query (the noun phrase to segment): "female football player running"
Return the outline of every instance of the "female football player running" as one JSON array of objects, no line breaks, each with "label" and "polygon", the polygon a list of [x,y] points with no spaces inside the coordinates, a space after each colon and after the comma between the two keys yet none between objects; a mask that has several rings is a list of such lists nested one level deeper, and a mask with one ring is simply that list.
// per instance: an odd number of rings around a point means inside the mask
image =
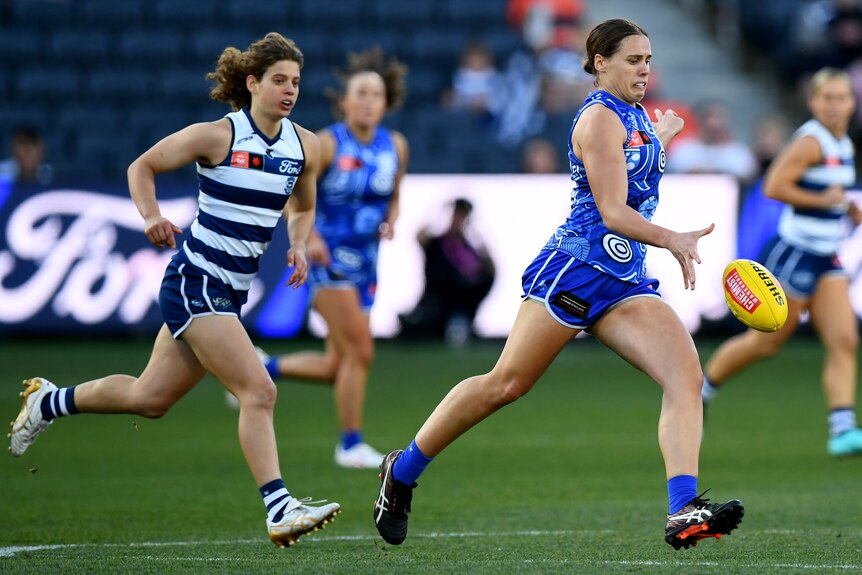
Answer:
[{"label": "female football player running", "polygon": [[313,225],[320,147],[316,135],[287,120],[297,101],[303,56],[292,40],[271,32],[242,52],[235,48],[224,49],[215,71],[208,76],[217,83],[210,94],[214,100],[229,103],[234,111],[218,121],[193,124],[161,140],[132,163],[128,170],[129,192],[143,219],[145,236],[158,248],[176,248],[176,235],[183,232],[160,213],[155,190],[155,175],[196,162],[199,179],[199,210],[187,237],[167,268],[160,292],[160,308],[165,322],[158,334],[148,363],[141,376],[113,375],[61,389],[41,377],[25,381],[24,404],[10,434],[12,453],[19,457],[56,418],[79,413],[129,413],[154,418],[161,417],[209,372],[239,399],[239,442],[267,510],[266,523],[271,540],[278,546],[290,545],[302,535],[322,527],[340,511],[337,502],[315,507],[290,495],[281,477],[273,423],[276,388],[260,362],[240,319],[240,309],[258,269],[258,262],[283,212],[287,212],[290,242],[286,263],[294,268],[288,285],[299,286],[307,279],[306,240]]},{"label": "female football player running", "polygon": [[367,380],[374,356],[374,344],[368,320],[377,287],[377,256],[380,239],[392,239],[399,210],[399,187],[407,168],[409,149],[404,135],[380,125],[384,115],[403,104],[406,68],[394,58],[386,59],[382,50],[376,48],[349,56],[348,66],[339,72],[344,87],[337,99],[337,109],[344,119],[318,132],[322,150],[316,221],[308,245],[309,273],[308,279],[312,304],[326,322],[328,330],[324,352],[309,351],[271,358],[259,350],[269,373],[274,379],[288,378],[318,381],[333,385],[340,426],[340,440],[335,448],[334,459],[337,465],[350,468],[378,468],[384,456],[363,440],[362,423]]},{"label": "female football player running", "polygon": [[616,19],[601,23],[589,34],[584,69],[594,75],[598,89],[590,94],[571,125],[568,149],[573,183],[571,214],[523,274],[524,299],[499,361],[489,373],[469,378],[455,386],[430,416],[406,450],[389,452],[381,466],[381,487],[373,512],[378,532],[391,545],[404,541],[415,481],[432,459],[472,426],[529,391],[567,343],[585,329],[605,345],[655,380],[663,390],[658,439],[664,459],[670,504],[664,539],[675,548],[687,547],[706,537],[720,537],[739,526],[744,508],[738,499],[716,505],[696,496],[702,421],[700,394],[702,374],[693,340],[673,310],[657,295],[657,280],[645,276],[646,244],[669,250],[680,263],[685,288],[694,289],[698,241],[714,227],[680,233],[650,223],[658,201],[658,183],[665,165],[665,147],[684,125],[674,111],[657,112],[655,125],[639,103],[646,91],[652,50],[646,32],[632,21]]},{"label": "female football player running", "polygon": [[846,197],[845,190],[856,183],[854,147],[847,132],[855,110],[855,98],[849,76],[839,69],[823,68],[811,78],[808,105],[813,117],[800,127],[789,144],[773,162],[765,177],[764,190],[767,196],[785,203],[776,235],[762,250],[759,259],[779,280],[788,297],[788,318],[783,328],[772,334],[751,329],[724,342],[711,357],[704,369],[703,402],[709,403],[728,380],[757,361],[775,355],[798,327],[801,313],[807,311],[826,352],[823,368],[822,383],[828,409],[828,454],[839,457],[862,454],[862,430],[857,425],[855,410],[858,347],[859,341],[858,322],[849,297],[849,278],[836,254],[846,235],[848,218],[855,226],[862,222],[862,211]]}]

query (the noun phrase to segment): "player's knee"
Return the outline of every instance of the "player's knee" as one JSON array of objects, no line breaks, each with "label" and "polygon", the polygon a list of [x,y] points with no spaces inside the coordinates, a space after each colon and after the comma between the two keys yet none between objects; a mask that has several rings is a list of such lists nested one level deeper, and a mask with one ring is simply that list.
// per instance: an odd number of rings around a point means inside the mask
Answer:
[{"label": "player's knee", "polygon": [[237,393],[237,397],[240,401],[241,409],[259,409],[271,411],[274,409],[277,398],[277,390],[276,386],[270,379],[262,380]]},{"label": "player's knee", "polygon": [[374,358],[374,347],[372,342],[360,340],[353,343],[350,349],[346,350],[345,359],[353,363],[362,368],[368,369],[372,365]]},{"label": "player's knee", "polygon": [[163,417],[176,402],[173,398],[151,395],[144,398],[139,398],[136,407],[135,412],[144,417],[151,419],[157,419]]},{"label": "player's knee", "polygon": [[528,381],[523,378],[516,375],[510,375],[500,379],[491,387],[494,391],[492,397],[495,404],[501,406],[509,404],[514,402],[525,395],[532,387],[532,382]]},{"label": "player's knee", "polygon": [[341,363],[339,357],[327,355],[325,362],[325,371],[324,376],[326,380],[330,382],[334,382],[337,376]]},{"label": "player's knee", "polygon": [[756,347],[759,359],[766,359],[775,356],[782,348],[785,341],[777,337],[767,338],[767,339]]},{"label": "player's knee", "polygon": [[846,354],[854,354],[858,351],[859,343],[859,336],[857,331],[851,331],[849,330],[825,341],[825,345],[830,352],[842,352]]}]

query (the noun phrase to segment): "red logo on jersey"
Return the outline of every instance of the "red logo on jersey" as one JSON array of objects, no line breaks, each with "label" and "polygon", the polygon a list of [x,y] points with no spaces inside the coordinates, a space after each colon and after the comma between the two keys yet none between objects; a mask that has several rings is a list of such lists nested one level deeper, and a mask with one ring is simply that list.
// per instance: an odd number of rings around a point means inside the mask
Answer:
[{"label": "red logo on jersey", "polygon": [[240,168],[263,170],[263,155],[242,151],[234,151],[231,155],[230,166]]},{"label": "red logo on jersey", "polygon": [[344,155],[339,157],[337,164],[337,169],[343,171],[351,171],[362,167],[363,165],[362,161],[358,158],[351,156]]},{"label": "red logo on jersey", "polygon": [[629,140],[626,144],[626,148],[638,147],[648,145],[652,143],[650,138],[648,134],[644,131],[640,130],[633,131]]},{"label": "red logo on jersey", "polygon": [[841,166],[842,162],[839,156],[828,156],[823,159],[823,164],[826,166]]}]

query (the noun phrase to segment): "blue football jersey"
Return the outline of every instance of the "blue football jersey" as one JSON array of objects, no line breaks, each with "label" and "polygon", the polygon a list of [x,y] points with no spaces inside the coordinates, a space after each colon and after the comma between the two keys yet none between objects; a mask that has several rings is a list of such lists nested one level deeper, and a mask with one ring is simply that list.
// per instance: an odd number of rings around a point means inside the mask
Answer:
[{"label": "blue football jersey", "polygon": [[379,226],[386,218],[399,167],[399,160],[391,132],[382,126],[378,127],[372,141],[366,144],[355,138],[342,121],[329,127],[337,143],[335,155],[328,169],[321,176],[318,182],[316,228],[328,244],[332,258],[331,270],[346,277],[350,277],[358,271],[376,263],[379,240]]},{"label": "blue football jersey", "polygon": [[603,105],[616,114],[626,130],[626,142],[621,146],[625,155],[628,180],[628,193],[627,204],[648,220],[652,218],[658,203],[658,185],[666,163],[665,151],[644,108],[639,104],[632,106],[604,91],[600,90],[591,93],[575,117],[569,132],[568,154],[573,185],[571,196],[571,212],[564,224],[557,229],[544,248],[561,251],[587,263],[597,269],[627,282],[638,282],[645,276],[646,268],[645,262],[646,246],[609,230],[603,223],[592,192],[582,160],[575,155],[571,143],[571,137],[575,126],[583,111],[594,105]]}]

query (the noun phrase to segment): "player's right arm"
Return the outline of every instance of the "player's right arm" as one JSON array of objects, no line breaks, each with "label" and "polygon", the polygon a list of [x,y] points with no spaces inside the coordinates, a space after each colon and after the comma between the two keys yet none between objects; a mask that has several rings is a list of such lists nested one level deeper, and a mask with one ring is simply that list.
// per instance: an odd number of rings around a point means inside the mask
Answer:
[{"label": "player's right arm", "polygon": [[799,187],[798,183],[807,169],[819,163],[822,158],[822,152],[818,141],[812,136],[803,136],[790,143],[773,162],[767,172],[764,181],[763,188],[765,196],[801,208],[829,209],[847,202],[844,189],[840,186],[831,186],[820,192],[812,192]]},{"label": "player's right arm", "polygon": [[127,171],[130,195],[145,223],[144,231],[149,241],[158,248],[166,247],[176,248],[175,234],[179,234],[183,231],[161,214],[156,197],[155,182],[155,174],[171,171],[196,161],[206,165],[216,165],[224,159],[230,148],[232,135],[230,120],[222,119],[215,122],[193,124],[164,138],[132,162]]}]

